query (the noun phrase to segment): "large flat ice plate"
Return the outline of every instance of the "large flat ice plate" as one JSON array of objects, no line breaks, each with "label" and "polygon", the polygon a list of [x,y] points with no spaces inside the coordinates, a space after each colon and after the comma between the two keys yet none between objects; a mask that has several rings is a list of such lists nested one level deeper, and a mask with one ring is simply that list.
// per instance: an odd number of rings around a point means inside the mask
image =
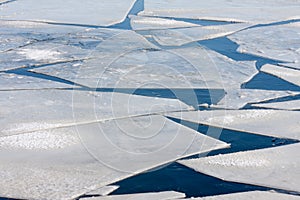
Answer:
[{"label": "large flat ice plate", "polygon": [[200,153],[208,152],[215,149],[226,148],[229,144],[213,139],[158,115],[154,116],[131,118],[59,128],[33,132],[17,135],[2,137],[0,148],[0,186],[0,195],[4,197],[24,199],[73,199],[88,192],[120,180],[174,161],[181,158]]},{"label": "large flat ice plate", "polygon": [[239,45],[238,52],[252,54],[263,57],[276,60],[295,63],[299,62],[300,54],[300,39],[299,35],[300,29],[300,22],[292,23],[281,25],[265,26],[248,29],[234,34],[228,37]]},{"label": "large flat ice plate", "polygon": [[[94,88],[215,88],[240,88],[243,83],[249,81],[254,75],[258,73],[254,62],[236,62],[226,57],[197,45],[190,47],[180,49],[166,50],[156,50],[150,49],[146,50],[138,49],[139,44],[134,42],[133,48],[118,52],[114,52],[110,54],[102,53],[99,58],[86,61],[76,66],[63,64],[55,66],[47,66],[42,68],[34,69],[32,71],[49,75],[55,76]],[[101,44],[97,47],[102,51],[107,48]]]},{"label": "large flat ice plate", "polygon": [[1,9],[0,19],[23,20],[42,21],[62,23],[75,24],[98,25],[103,26],[107,26],[118,23],[124,20],[127,14],[133,5],[136,0],[126,0],[122,1],[114,0],[105,0],[99,1],[95,0],[81,1],[75,1],[69,0],[63,1],[56,0],[50,1],[46,0],[42,0],[37,3],[33,0],[23,0],[21,1],[15,1],[5,5]]},{"label": "large flat ice plate", "polygon": [[226,110],[204,111],[185,112],[177,113],[173,113],[166,115],[168,116],[192,122],[234,130],[269,136],[277,137],[282,138],[288,138],[300,140],[300,112],[294,111],[268,110],[258,110],[252,109],[250,110]]},{"label": "large flat ice plate", "polygon": [[289,101],[278,102],[268,103],[264,103],[256,104],[252,104],[252,106],[262,108],[274,109],[287,110],[300,110],[300,100],[293,100]]},{"label": "large flat ice plate", "polygon": [[299,19],[299,8],[300,6],[298,1],[290,0],[287,1],[281,0],[264,1],[264,2],[257,0],[253,1],[249,0],[242,2],[238,0],[229,1],[231,0],[221,0],[205,1],[191,0],[187,3],[186,1],[182,0],[169,1],[167,0],[155,0],[153,1],[145,1],[145,11],[141,12],[141,15],[174,17],[199,19],[212,20],[242,22],[267,23],[275,22],[280,21],[284,21],[290,19]]},{"label": "large flat ice plate", "polygon": [[300,144],[293,144],[279,147],[258,150],[234,153],[203,158],[178,161],[180,163],[189,167],[199,172],[207,174],[227,181],[231,181],[262,186],[281,189],[291,191],[299,192],[300,176],[300,157],[295,155],[299,152]]},{"label": "large flat ice plate", "polygon": [[40,130],[69,125],[80,123],[84,123],[96,121],[101,121],[118,118],[150,114],[192,109],[190,107],[176,99],[162,99],[158,98],[107,92],[93,92],[83,91],[61,90],[35,90],[33,91],[1,91],[0,100],[0,122],[1,126],[0,131],[0,136],[11,135],[18,134],[31,131]]}]

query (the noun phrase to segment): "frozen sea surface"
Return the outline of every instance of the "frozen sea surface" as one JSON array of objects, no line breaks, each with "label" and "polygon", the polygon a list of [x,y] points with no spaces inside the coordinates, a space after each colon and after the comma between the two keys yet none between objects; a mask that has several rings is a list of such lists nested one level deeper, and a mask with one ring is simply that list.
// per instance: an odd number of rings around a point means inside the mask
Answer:
[{"label": "frozen sea surface", "polygon": [[248,199],[255,195],[262,199],[300,199],[298,179],[300,163],[298,157],[300,134],[300,107],[299,38],[300,0],[241,1],[235,0],[209,1],[158,0],[94,1],[56,1],[43,0],[37,3],[31,0],[0,0],[0,198],[35,199],[176,199],[194,197],[198,199]]}]

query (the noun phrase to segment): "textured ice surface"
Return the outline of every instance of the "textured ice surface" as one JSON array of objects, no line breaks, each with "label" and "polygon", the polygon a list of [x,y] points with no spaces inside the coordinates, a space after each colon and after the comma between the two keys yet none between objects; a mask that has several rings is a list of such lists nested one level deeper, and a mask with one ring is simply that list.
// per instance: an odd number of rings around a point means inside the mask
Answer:
[{"label": "textured ice surface", "polygon": [[295,23],[291,23],[283,25],[266,26],[249,29],[234,34],[228,37],[235,42],[241,46],[238,49],[239,52],[252,54],[272,59],[285,61],[286,62],[299,62],[300,54],[300,22]]},{"label": "textured ice surface", "polygon": [[273,99],[289,96],[293,96],[298,94],[300,93],[288,91],[276,91],[266,90],[246,89],[234,89],[232,90],[227,90],[225,95],[223,99],[215,105],[211,105],[212,108],[234,109],[239,109],[250,103],[256,103]]},{"label": "textured ice surface", "polygon": [[265,108],[273,109],[290,110],[300,110],[300,100],[293,100],[289,101],[277,102],[272,103],[268,103],[252,104],[252,105],[256,107]]},{"label": "textured ice surface", "polygon": [[112,185],[110,186],[105,186],[100,188],[87,193],[84,195],[98,195],[105,196],[111,193],[119,188],[120,187],[116,185]]},{"label": "textured ice surface", "polygon": [[0,71],[0,91],[2,90],[6,90],[27,89],[39,89],[60,88],[76,88],[77,86],[72,85],[64,83],[58,82],[53,81],[40,78],[32,77],[28,76],[9,73],[1,73]]},{"label": "textured ice surface", "polygon": [[[158,115],[150,117],[140,117],[108,121],[103,123],[95,123],[45,130],[48,133],[55,133],[55,135],[64,138],[66,134],[77,138],[80,142],[75,143],[59,148],[42,150],[28,148],[24,150],[23,146],[17,145],[12,149],[5,146],[0,146],[0,193],[1,197],[6,197],[24,199],[72,199],[88,192],[142,172],[168,163],[187,156],[210,151],[214,149],[225,148],[229,146],[225,143],[206,136],[167,119]],[[23,133],[18,144],[28,144],[27,138]],[[3,141],[11,138],[12,136],[2,137]],[[38,135],[39,131],[30,133],[30,135]],[[44,142],[53,143],[48,140]]]},{"label": "textured ice surface", "polygon": [[255,0],[256,1],[248,0],[242,2],[238,0],[229,1],[231,0],[221,0],[203,1],[193,0],[188,3],[183,0],[176,0],[172,1],[164,0],[155,0],[153,1],[145,1],[145,11],[141,13],[141,15],[158,16],[163,16],[185,18],[226,21],[244,22],[267,23],[282,21],[290,19],[295,19],[299,18],[299,2],[294,0],[287,0],[289,1],[281,0],[263,1]]},{"label": "textured ice surface", "polygon": [[86,200],[169,200],[176,199],[180,198],[180,199],[185,197],[185,195],[186,194],[173,191],[166,191],[164,192],[143,193],[131,194],[120,195],[116,195],[101,197],[83,198],[81,199]]},{"label": "textured ice surface", "polygon": [[161,45],[166,46],[180,46],[189,43],[202,40],[206,40],[224,36],[228,35],[246,28],[250,26],[250,24],[244,23],[238,23],[234,24],[225,25],[209,26],[191,27],[187,28],[170,29],[162,30],[153,30],[148,32],[150,33],[155,40],[156,41]]},{"label": "textured ice surface", "polygon": [[247,200],[259,199],[264,200],[299,200],[300,198],[299,196],[291,195],[280,193],[275,192],[271,191],[249,191],[251,192],[235,193],[230,194],[215,196],[211,196],[200,198],[192,198],[189,200],[242,200],[240,199]]},{"label": "textured ice surface", "polygon": [[[134,48],[129,47],[123,52],[116,52],[117,50],[106,56],[102,54],[99,59],[94,59],[84,62],[77,66],[64,64],[49,66],[32,70],[32,71],[55,76],[78,83],[92,87],[103,88],[239,88],[243,83],[248,81],[258,72],[254,62],[237,62],[219,54],[196,45],[187,48],[168,50],[144,50],[138,49],[139,44],[134,42]],[[102,51],[107,48],[101,46],[98,48]]]},{"label": "textured ice surface", "polygon": [[[300,87],[300,70],[291,69],[283,67],[267,64],[268,65],[264,65],[261,69],[261,71],[275,76],[287,81],[296,85]],[[300,58],[300,53],[299,56]]]},{"label": "textured ice surface", "polygon": [[[35,91],[1,91],[0,100],[0,122],[1,126],[0,131],[0,136],[11,135],[38,130],[43,130],[68,125],[80,123],[85,123],[95,121],[102,121],[110,119],[155,113],[169,112],[190,109],[190,107],[176,99],[163,99],[133,95],[116,93],[104,92],[69,91],[53,90],[37,90]],[[18,104],[18,109],[15,108]]]},{"label": "textured ice surface", "polygon": [[0,19],[42,21],[63,23],[76,24],[80,24],[97,25],[106,26],[118,23],[124,20],[127,14],[135,1],[133,0],[126,0],[122,1],[114,0],[103,0],[100,2],[96,0],[90,0],[85,2],[68,0],[62,2],[58,0],[49,1],[47,0],[41,0],[38,4],[33,0],[24,0],[20,1],[15,1],[4,6],[1,9]]},{"label": "textured ice surface", "polygon": [[187,22],[178,21],[176,20],[153,17],[134,16],[130,16],[131,21],[130,22],[133,29],[134,30],[143,30],[168,29],[179,28],[188,27],[192,27],[199,26],[199,25]]},{"label": "textured ice surface", "polygon": [[268,110],[253,110],[226,110],[204,111],[185,112],[168,114],[167,116],[174,117],[180,119],[186,120],[191,122],[214,126],[228,129],[246,132],[263,135],[276,137],[283,138],[289,138],[296,139],[300,140],[300,112],[294,111]]},{"label": "textured ice surface", "polygon": [[257,185],[286,190],[299,192],[300,176],[300,157],[295,156],[299,150],[300,144],[293,144],[284,146],[252,151],[241,152],[196,159],[178,161],[183,164],[195,170],[227,181],[231,181]]}]

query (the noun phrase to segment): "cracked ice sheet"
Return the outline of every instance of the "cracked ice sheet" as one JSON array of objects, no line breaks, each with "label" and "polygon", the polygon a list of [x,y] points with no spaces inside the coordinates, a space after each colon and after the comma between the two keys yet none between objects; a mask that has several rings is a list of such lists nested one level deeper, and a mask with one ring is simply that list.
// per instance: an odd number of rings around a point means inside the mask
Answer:
[{"label": "cracked ice sheet", "polygon": [[235,89],[233,90],[227,90],[225,95],[224,98],[215,105],[211,105],[211,108],[234,109],[238,109],[242,108],[248,104],[251,103],[256,103],[269,100],[280,98],[282,97],[293,96],[300,94],[300,93],[289,91],[274,91],[266,90],[246,89]]},{"label": "cracked ice sheet", "polygon": [[108,0],[96,1],[98,0],[79,1],[65,0],[67,1],[54,0],[50,1],[46,0],[41,0],[38,4],[33,0],[24,0],[20,1],[16,1],[6,5],[0,8],[1,10],[0,19],[21,20],[43,21],[59,23],[72,24],[96,25],[101,26],[107,26],[118,23],[124,20],[127,14],[133,5],[135,1],[133,0],[125,0],[121,1],[115,0]]},{"label": "cracked ice sheet", "polygon": [[183,193],[172,191],[166,191],[162,192],[144,193],[129,194],[121,195],[116,195],[101,197],[83,198],[81,199],[84,200],[144,200],[169,200],[176,199],[180,198],[181,199],[185,197],[185,194]]},{"label": "cracked ice sheet", "polygon": [[296,85],[300,87],[300,71],[298,70],[282,67],[269,64],[265,64],[260,70],[260,71],[273,75],[282,79],[286,81]]},{"label": "cracked ice sheet", "polygon": [[52,43],[48,41],[43,42],[39,42],[10,51],[0,53],[0,70],[4,71],[5,70],[13,69],[22,67],[26,67],[36,65],[40,65],[61,62],[70,62],[76,60],[87,58],[91,51],[82,49],[78,47],[56,43]]},{"label": "cracked ice sheet", "polygon": [[94,88],[222,88],[239,88],[243,83],[249,81],[258,72],[254,62],[236,62],[224,56],[195,44],[193,47],[169,50],[134,50],[124,53],[119,56],[115,55],[109,55],[104,59],[94,59],[75,65],[56,65],[30,70],[32,71],[49,75],[55,76]]},{"label": "cracked ice sheet", "polygon": [[160,16],[171,17],[188,18],[204,20],[209,20],[237,22],[269,23],[291,19],[299,19],[299,2],[294,0],[282,0],[264,1],[264,2],[257,0],[254,1],[250,0],[244,1],[235,0],[231,1],[227,0],[218,0],[206,1],[190,0],[188,4],[183,0],[176,0],[172,1],[164,0],[155,0],[151,1],[145,1],[145,10],[138,15],[147,16]]},{"label": "cracked ice sheet", "polygon": [[[1,197],[17,198],[22,199],[72,199],[82,195],[88,192],[126,178],[188,156],[228,147],[226,143],[213,139],[158,115],[154,116],[131,118],[108,121],[103,123],[94,123],[60,128],[28,133],[33,136],[38,137],[43,133],[65,137],[63,141],[68,141],[74,137],[76,138],[75,142],[70,143],[60,148],[54,148],[40,149],[40,143],[35,143],[36,140],[32,137],[33,149],[29,149],[19,145],[21,143],[28,144],[28,137],[11,139],[13,136],[2,137],[3,141],[9,140],[10,147],[0,145],[0,193]],[[45,140],[46,143],[56,143],[56,140]]]},{"label": "cracked ice sheet", "polygon": [[241,152],[197,159],[183,160],[178,162],[197,171],[203,173],[228,181],[231,181],[262,186],[298,192],[300,191],[299,187],[300,183],[300,157],[296,156],[300,148],[300,144],[292,144],[283,146],[259,150]]},{"label": "cracked ice sheet", "polygon": [[245,30],[234,34],[228,38],[240,45],[238,51],[242,53],[246,53],[281,61],[295,63],[299,62],[300,54],[300,22],[295,23],[291,23],[284,25],[279,25],[260,27]]},{"label": "cracked ice sheet", "polygon": [[85,195],[96,195],[105,196],[111,193],[119,188],[120,187],[116,185],[112,185],[110,186],[105,186],[95,190],[85,193]]},{"label": "cracked ice sheet", "polygon": [[134,30],[144,30],[163,29],[168,29],[190,27],[198,27],[199,25],[187,22],[177,21],[175,20],[152,17],[134,16],[130,16],[130,22],[133,29]]},{"label": "cracked ice sheet", "polygon": [[4,73],[0,73],[0,91],[8,90],[12,90],[41,89],[55,89],[62,88],[60,89],[67,88],[77,88],[77,86],[72,85],[68,84],[40,78],[38,78],[27,76],[12,74]]},{"label": "cracked ice sheet", "polygon": [[300,112],[294,111],[268,110],[256,110],[226,110],[204,111],[185,112],[177,113],[170,113],[165,116],[181,119],[195,123],[203,124],[216,127],[245,132],[256,134],[281,138],[289,138],[293,139],[300,140],[300,125],[299,121],[300,117]]},{"label": "cracked ice sheet", "polygon": [[274,192],[272,191],[252,191],[248,192],[236,193],[221,195],[215,196],[211,196],[200,198],[192,198],[189,200],[242,200],[253,200],[253,198],[262,200],[299,200],[300,198],[299,196],[286,194]]},{"label": "cracked ice sheet", "polygon": [[300,100],[293,100],[289,101],[280,102],[270,103],[264,103],[256,104],[252,104],[252,106],[260,108],[276,109],[285,110],[300,110]]},{"label": "cracked ice sheet", "polygon": [[224,25],[210,26],[192,27],[188,28],[181,28],[172,30],[166,29],[168,30],[156,30],[148,31],[148,34],[152,35],[156,42],[163,46],[181,46],[185,44],[197,41],[211,39],[226,36],[246,28],[250,26],[250,24],[244,23],[239,23],[235,24]]},{"label": "cracked ice sheet", "polygon": [[[33,91],[0,91],[0,136],[11,135],[69,125],[99,121],[103,121],[111,119],[151,114],[193,109],[177,99],[164,99],[134,95],[106,92],[95,92],[64,90],[35,90]],[[15,108],[17,104],[18,109]]]}]

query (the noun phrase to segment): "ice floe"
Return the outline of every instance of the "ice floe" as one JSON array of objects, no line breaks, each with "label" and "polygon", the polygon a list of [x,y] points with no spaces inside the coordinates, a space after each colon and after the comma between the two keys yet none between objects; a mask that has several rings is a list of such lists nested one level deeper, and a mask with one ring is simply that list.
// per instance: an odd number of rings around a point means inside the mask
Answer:
[{"label": "ice floe", "polygon": [[189,200],[242,200],[240,199],[247,200],[251,200],[254,198],[266,200],[296,200],[300,199],[300,197],[295,195],[291,195],[282,193],[279,193],[271,191],[252,191],[248,192],[236,193],[222,195],[214,196],[210,196],[199,198],[192,198]]},{"label": "ice floe", "polygon": [[243,2],[236,0],[231,1],[225,0],[201,1],[193,0],[188,3],[183,0],[167,1],[169,0],[155,0],[153,1],[145,1],[145,10],[138,15],[147,16],[162,16],[169,17],[188,18],[204,20],[211,20],[235,22],[271,23],[272,22],[283,21],[291,19],[299,19],[299,2],[293,0],[283,1],[285,0],[265,1],[263,2],[258,0],[252,1],[248,0]]},{"label": "ice floe", "polygon": [[[43,151],[36,149],[25,149],[18,144],[29,144],[26,137],[20,137],[17,147],[13,149],[0,146],[0,167],[1,171],[0,176],[0,184],[1,182],[0,195],[3,197],[26,199],[73,199],[96,189],[134,175],[177,160],[181,158],[200,153],[208,152],[215,149],[226,148],[228,144],[209,137],[171,121],[161,116],[151,116],[150,122],[148,117],[142,117],[114,120],[101,123],[93,123],[47,130],[44,131],[54,133],[63,137],[67,132],[81,141],[61,148],[49,149]],[[38,132],[31,132],[32,136],[38,134]],[[10,135],[5,138],[11,138]]]},{"label": "ice floe", "polygon": [[[135,49],[114,55],[114,52],[107,56],[100,55],[100,59],[92,59],[82,63],[77,66],[63,64],[57,65],[47,66],[40,68],[30,70],[32,71],[49,75],[55,76],[94,88],[215,88],[240,88],[243,83],[248,81],[258,73],[254,62],[238,62],[221,55],[198,45],[181,49],[163,50],[143,50]],[[140,45],[136,44],[136,48]]]},{"label": "ice floe", "polygon": [[100,2],[96,0],[91,0],[83,2],[80,1],[76,2],[69,0],[62,2],[58,0],[53,1],[43,0],[38,4],[32,0],[25,0],[21,1],[15,1],[0,8],[1,10],[0,19],[23,20],[41,21],[50,22],[62,23],[67,24],[75,24],[107,26],[118,23],[124,20],[133,5],[135,1],[133,0],[126,0],[122,1],[114,0],[105,0]]},{"label": "ice floe", "polygon": [[10,90],[31,89],[40,89],[69,88],[75,88],[78,86],[76,86],[61,82],[58,82],[51,80],[35,77],[10,73],[1,73],[0,71],[0,91],[6,90]]},{"label": "ice floe", "polygon": [[300,161],[299,157],[295,156],[296,152],[298,152],[300,145],[298,144],[293,144],[284,146],[258,150],[234,153],[203,158],[178,161],[180,163],[189,167],[199,172],[207,174],[211,176],[217,177],[223,180],[245,183],[291,191],[299,192],[300,177],[300,173],[299,169]]},{"label": "ice floe", "polygon": [[193,27],[173,29],[157,30],[152,30],[147,32],[147,33],[152,35],[156,42],[163,46],[181,46],[185,44],[202,40],[206,40],[220,37],[224,36],[229,35],[236,32],[246,28],[250,26],[250,24],[244,23],[238,23],[236,24],[223,25],[211,26],[205,26]]},{"label": "ice floe", "polygon": [[[176,99],[163,99],[151,97],[146,97],[135,95],[106,92],[95,92],[64,90],[35,90],[33,91],[1,91],[0,100],[1,109],[0,114],[0,136],[20,134],[26,132],[49,129],[57,127],[81,123],[86,123],[96,121],[103,121],[111,119],[134,116],[184,110],[191,110],[189,106]],[[25,100],[30,99],[30,102]],[[18,104],[18,109],[15,108]]]},{"label": "ice floe", "polygon": [[130,22],[133,29],[134,30],[138,31],[139,30],[144,30],[167,29],[182,28],[199,26],[199,25],[187,22],[180,21],[169,19],[160,18],[154,17],[132,16],[130,16]]},{"label": "ice floe", "polygon": [[290,62],[292,63],[299,62],[300,54],[300,39],[299,35],[300,29],[300,23],[299,22],[295,23],[292,23],[281,25],[265,26],[248,29],[234,34],[228,37],[233,41],[240,45],[238,51],[242,53],[246,53],[255,55],[271,59],[278,60],[285,62]]},{"label": "ice floe", "polygon": [[275,76],[287,81],[300,87],[300,71],[298,70],[282,67],[269,64],[268,64],[266,65],[265,65],[260,69],[261,71]]},{"label": "ice floe", "polygon": [[223,99],[216,104],[210,106],[211,108],[226,109],[240,109],[247,105],[248,104],[253,103],[257,103],[278,98],[290,96],[294,96],[300,93],[289,91],[276,91],[266,90],[246,89],[234,89],[232,90],[226,90],[226,93]]},{"label": "ice floe", "polygon": [[114,195],[102,197],[83,198],[81,199],[86,200],[140,200],[144,199],[151,200],[169,200],[176,199],[180,198],[181,199],[185,197],[185,194],[183,193],[172,191],[164,191],[166,192],[162,192],[144,193],[129,194],[119,195]]},{"label": "ice floe", "polygon": [[276,137],[281,138],[288,138],[300,140],[300,126],[299,122],[300,116],[300,112],[294,111],[268,110],[258,110],[253,109],[249,110],[226,110],[204,111],[184,112],[167,114],[167,116],[176,118],[181,119],[192,122],[234,130],[263,135]]},{"label": "ice floe", "polygon": [[276,102],[268,103],[252,104],[252,106],[262,108],[276,109],[285,110],[300,110],[300,100],[289,100],[291,101]]}]

